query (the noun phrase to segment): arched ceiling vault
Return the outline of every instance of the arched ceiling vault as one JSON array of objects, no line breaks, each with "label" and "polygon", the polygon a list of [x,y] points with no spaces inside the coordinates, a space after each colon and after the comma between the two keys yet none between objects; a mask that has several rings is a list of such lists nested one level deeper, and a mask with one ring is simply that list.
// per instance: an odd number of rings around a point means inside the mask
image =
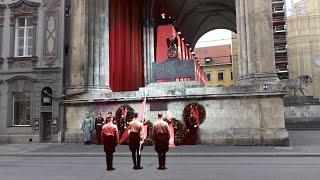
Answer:
[{"label": "arched ceiling vault", "polygon": [[200,37],[207,32],[211,30],[218,29],[227,29],[236,32],[236,17],[235,0],[155,0],[154,9],[154,18],[160,17],[161,13],[165,12],[167,16],[171,16],[172,20],[173,18],[175,27],[181,31],[185,39],[191,46],[193,48]]}]

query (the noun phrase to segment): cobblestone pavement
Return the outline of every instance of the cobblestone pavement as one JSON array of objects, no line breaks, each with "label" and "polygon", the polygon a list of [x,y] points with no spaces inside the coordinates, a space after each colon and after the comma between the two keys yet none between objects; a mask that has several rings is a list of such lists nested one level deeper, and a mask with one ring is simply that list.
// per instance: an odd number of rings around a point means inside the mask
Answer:
[{"label": "cobblestone pavement", "polygon": [[[320,130],[305,130],[303,131],[289,131],[290,145],[285,147],[259,146],[226,146],[220,147],[207,145],[179,146],[170,148],[168,155],[204,155],[234,154],[237,156],[253,154],[260,155],[266,154],[272,156],[272,154],[279,155],[288,154],[286,155],[307,154],[320,156]],[[87,155],[92,156],[104,156],[103,147],[99,145],[88,145],[68,143],[55,144],[45,143],[41,143],[37,144],[12,144],[0,145],[0,156],[11,155],[35,155],[40,154],[44,156],[49,154],[53,155],[57,155],[65,156],[63,155],[83,156]],[[125,145],[121,145],[116,148],[116,154],[121,155],[130,155],[129,147]],[[154,147],[144,147],[143,152],[144,154],[155,155]]]}]

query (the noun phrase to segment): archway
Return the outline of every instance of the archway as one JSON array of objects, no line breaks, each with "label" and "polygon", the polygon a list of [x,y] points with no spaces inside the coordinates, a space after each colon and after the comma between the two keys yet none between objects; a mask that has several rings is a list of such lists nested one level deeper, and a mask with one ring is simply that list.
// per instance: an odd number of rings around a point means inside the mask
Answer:
[{"label": "archway", "polygon": [[209,1],[203,0],[165,0],[163,1],[155,0],[153,15],[158,24],[171,23],[182,32],[186,41],[190,44],[191,48],[194,48],[197,41],[202,35],[211,30],[216,29],[228,29],[234,32],[238,31],[237,30],[236,19],[236,6],[234,0],[213,0]]},{"label": "archway", "polygon": [[215,29],[204,34],[197,42],[195,49],[195,59],[200,63],[201,67],[206,75],[208,81],[207,85],[211,87],[228,87],[234,85],[234,75],[236,71],[237,66],[236,65],[236,56],[237,47],[236,43],[235,33],[229,30],[225,29]]},{"label": "archway", "polygon": [[[154,61],[158,63],[168,60],[166,50],[167,52],[166,38],[173,36],[177,38],[177,43],[178,59],[185,60],[194,59],[194,50],[196,43],[201,36],[211,30],[218,29],[227,29],[236,32],[237,27],[236,22],[236,16],[235,1],[232,0],[226,1],[217,0],[205,1],[186,0],[182,1],[171,1],[167,0],[163,1],[156,0],[150,2],[151,7],[147,6],[145,14],[147,16],[151,16],[154,23],[150,23],[148,28],[154,30],[154,33],[144,33],[148,38],[146,42],[154,41],[154,43],[146,44],[145,51],[154,51]],[[203,85],[207,84],[205,74],[200,68],[199,64],[191,65],[196,67],[186,67],[185,64],[177,62],[173,68],[173,63],[163,63],[169,65],[164,68],[167,69],[173,69],[165,73],[167,76],[161,74],[159,75],[157,66],[153,66],[149,57],[145,56],[145,72],[145,80],[150,81],[145,84],[156,82],[159,81],[155,77],[163,80],[164,77],[169,78],[164,80],[166,82],[176,79],[176,81],[197,81]],[[180,77],[171,74],[175,70]],[[149,72],[157,72],[156,75]],[[196,69],[194,73],[191,69]],[[183,69],[178,67],[184,67]]]}]

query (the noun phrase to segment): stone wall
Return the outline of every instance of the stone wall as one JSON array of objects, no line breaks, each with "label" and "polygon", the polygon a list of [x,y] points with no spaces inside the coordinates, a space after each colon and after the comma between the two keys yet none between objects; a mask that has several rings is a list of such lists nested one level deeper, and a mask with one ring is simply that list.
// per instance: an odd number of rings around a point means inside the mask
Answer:
[{"label": "stone wall", "polygon": [[320,102],[319,104],[305,105],[307,104],[296,106],[289,106],[285,107],[285,109],[286,127],[289,129],[319,129],[320,127]]},{"label": "stone wall", "polygon": [[[200,140],[201,144],[225,145],[288,145],[289,141],[287,132],[285,128],[282,93],[262,92],[254,92],[254,88],[249,88],[245,89],[246,93],[240,88],[212,88],[204,87],[184,89],[184,94],[182,89],[173,89],[168,86],[165,89],[175,95],[162,95],[160,86],[152,91],[148,90],[149,87],[142,89],[138,92],[133,92],[132,95],[142,94],[148,92],[147,96],[146,115],[146,120],[154,121],[158,112],[162,112],[166,116],[171,116],[183,122],[183,110],[188,104],[196,102],[205,107],[206,111],[206,118],[200,126]],[[81,142],[82,134],[80,129],[82,120],[88,111],[93,117],[97,112],[101,112],[105,116],[109,110],[114,114],[119,107],[124,104],[128,104],[136,111],[138,111],[138,105],[142,102],[143,96],[137,96],[131,98],[128,93],[124,99],[125,94],[118,93],[113,96],[98,102],[91,102],[69,101],[66,105],[66,119],[67,123],[66,136],[66,142]],[[167,104],[167,110],[161,111],[150,111],[150,104],[159,101],[163,102]]]}]

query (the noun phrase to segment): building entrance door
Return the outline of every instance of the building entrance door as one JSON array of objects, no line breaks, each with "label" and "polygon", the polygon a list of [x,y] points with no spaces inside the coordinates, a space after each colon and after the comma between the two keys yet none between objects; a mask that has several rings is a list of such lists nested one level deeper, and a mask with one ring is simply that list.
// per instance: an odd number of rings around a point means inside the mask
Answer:
[{"label": "building entrance door", "polygon": [[42,114],[43,125],[42,138],[43,136],[42,140],[45,142],[51,141],[52,135],[52,113],[50,112],[45,112],[43,113]]}]

